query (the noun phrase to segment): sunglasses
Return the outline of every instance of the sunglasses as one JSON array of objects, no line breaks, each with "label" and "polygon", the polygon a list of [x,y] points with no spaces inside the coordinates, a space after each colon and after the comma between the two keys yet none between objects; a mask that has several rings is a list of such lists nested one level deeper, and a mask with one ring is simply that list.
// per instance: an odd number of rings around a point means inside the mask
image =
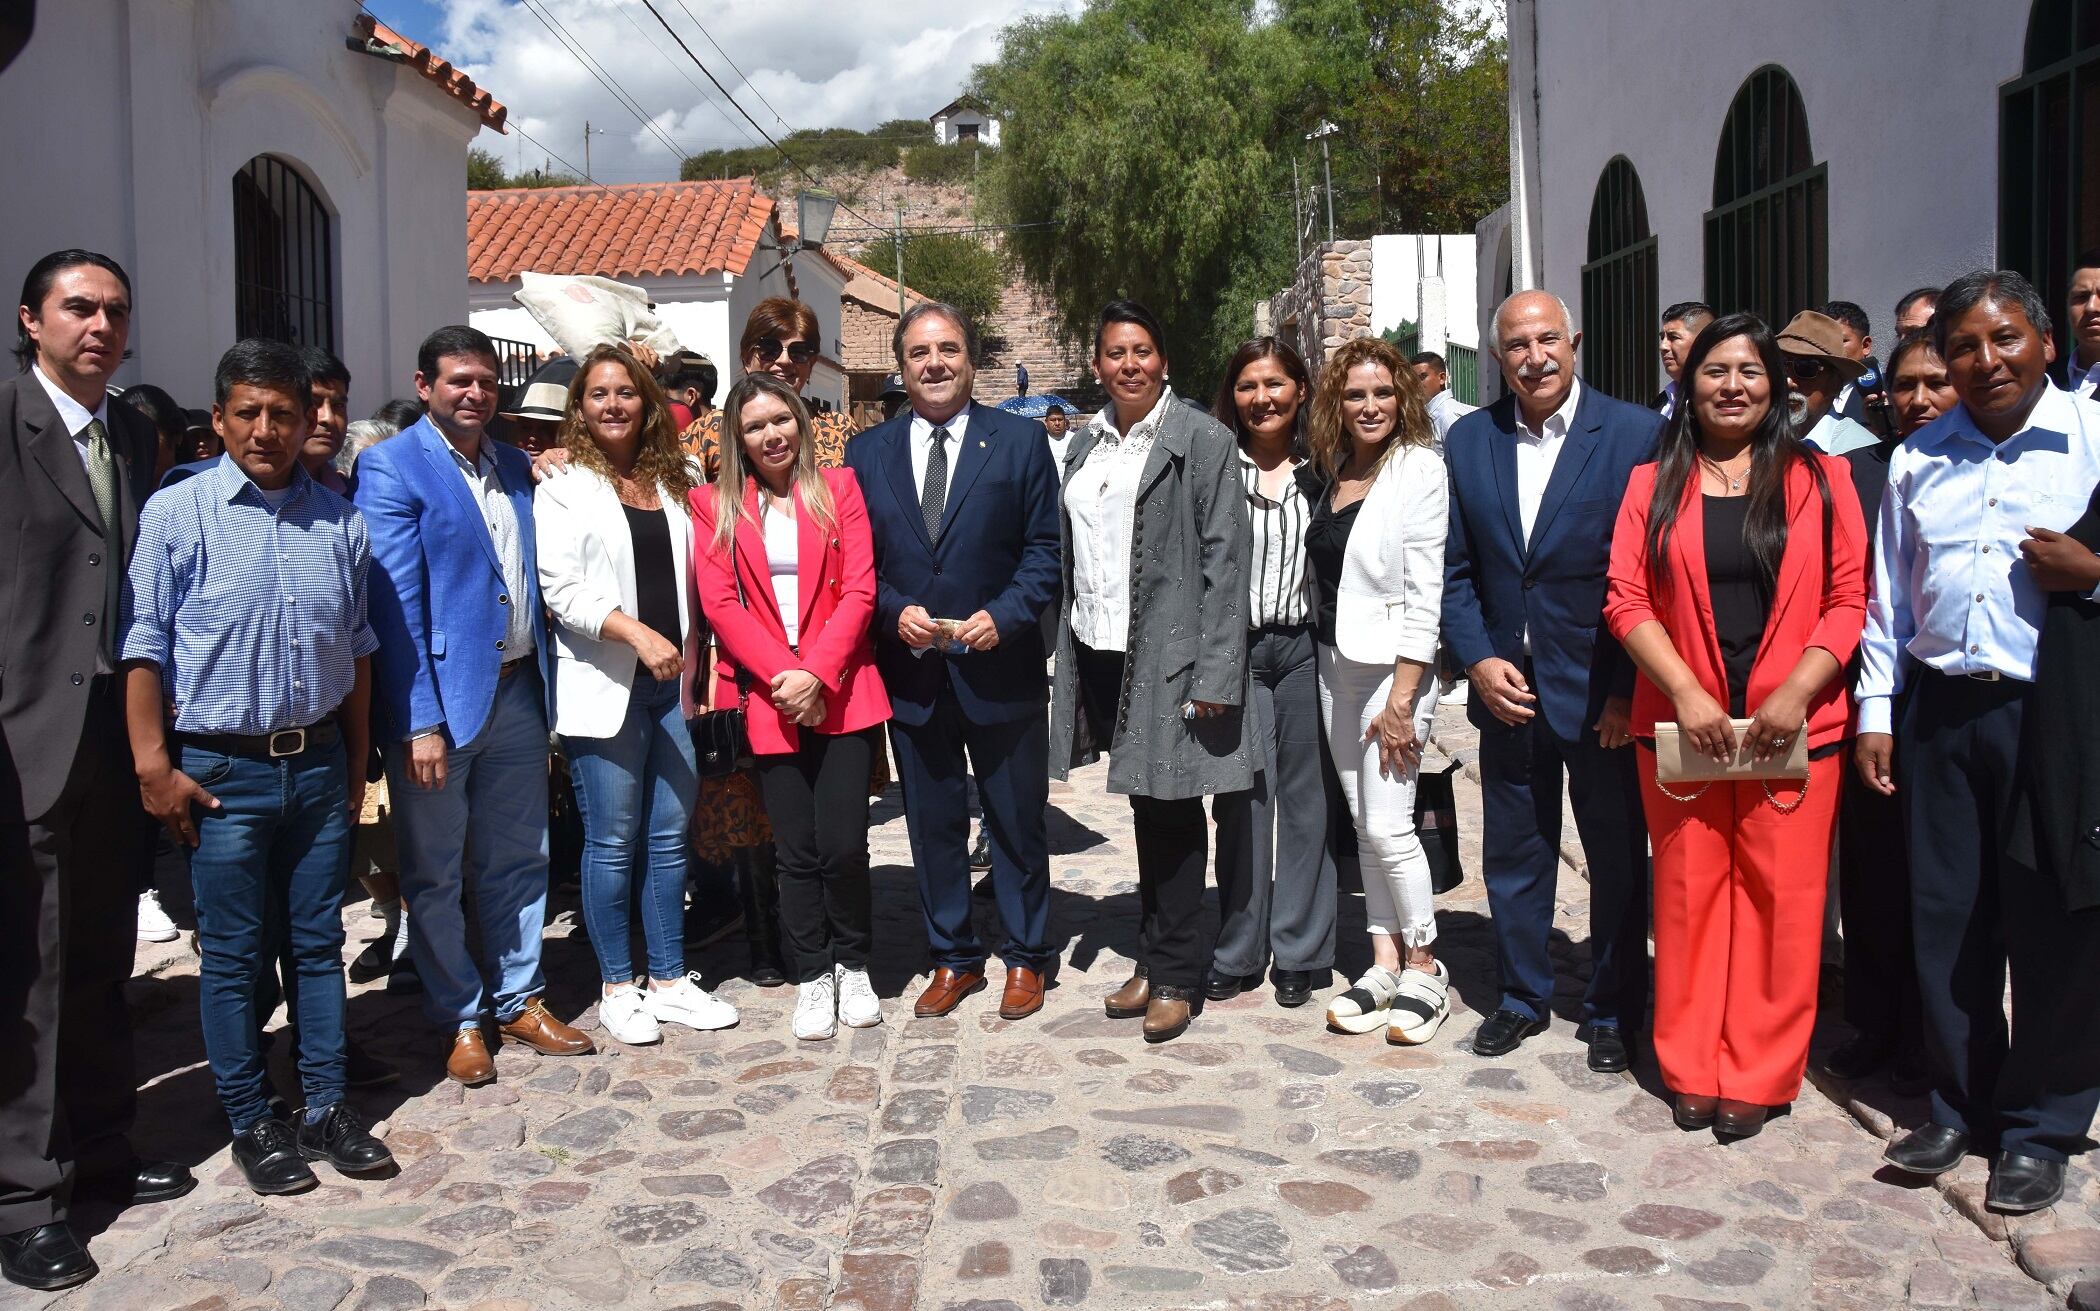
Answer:
[{"label": "sunglasses", "polygon": [[818,357],[819,347],[815,342],[798,341],[784,346],[778,337],[764,336],[754,343],[753,350],[762,363],[769,365],[777,361],[784,351],[791,362],[800,365],[811,363]]},{"label": "sunglasses", "polygon": [[1831,367],[1821,361],[1791,358],[1784,361],[1783,370],[1789,380],[1798,383],[1809,383],[1818,381]]}]

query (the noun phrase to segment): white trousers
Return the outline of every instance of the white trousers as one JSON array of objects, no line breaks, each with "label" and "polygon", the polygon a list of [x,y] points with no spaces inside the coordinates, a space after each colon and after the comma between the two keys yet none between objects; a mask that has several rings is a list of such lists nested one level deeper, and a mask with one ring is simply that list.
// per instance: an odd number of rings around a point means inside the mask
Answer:
[{"label": "white trousers", "polygon": [[[1413,820],[1418,767],[1390,776],[1382,772],[1378,742],[1364,739],[1373,719],[1384,707],[1393,682],[1393,666],[1365,664],[1344,658],[1333,647],[1323,644],[1318,649],[1318,686],[1328,747],[1354,822],[1369,932],[1398,937],[1407,948],[1426,946],[1436,938],[1431,871]],[[1438,701],[1434,671],[1425,675],[1413,718],[1417,731],[1425,743]]]}]

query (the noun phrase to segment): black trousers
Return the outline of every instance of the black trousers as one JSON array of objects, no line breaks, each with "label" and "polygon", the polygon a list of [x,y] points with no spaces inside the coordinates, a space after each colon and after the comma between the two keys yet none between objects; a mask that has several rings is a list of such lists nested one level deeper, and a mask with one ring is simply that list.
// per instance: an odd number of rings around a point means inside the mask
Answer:
[{"label": "black trousers", "polygon": [[[2082,1147],[2100,1100],[2100,1028],[2093,999],[2100,988],[2100,909],[2069,914],[2053,881],[2007,857],[2022,716],[2030,685],[2010,680],[1992,683],[1921,670],[1898,731],[1898,795],[1905,801],[1912,865],[1912,924],[1927,1051],[1937,1065],[1932,1120],[1968,1132],[1979,1145],[2061,1162]],[[2009,968],[2014,1022],[2009,1035],[2002,1002]]]},{"label": "black trousers", "polygon": [[1838,841],[1839,896],[1844,944],[1844,1019],[1861,1033],[1902,1049],[1914,1049],[1922,1043],[1917,974],[1913,964],[1911,909],[1911,866],[1902,797],[1887,797],[1866,786],[1849,759],[1844,762]]},{"label": "black trousers", "polygon": [[[1152,984],[1191,989],[1200,988],[1210,953],[1202,940],[1202,905],[1208,860],[1208,820],[1200,797],[1170,800],[1131,795],[1141,911],[1139,960],[1146,965]],[[1117,708],[1120,704],[1124,661],[1123,653],[1096,651],[1075,642],[1078,692],[1096,742],[1112,742]]]},{"label": "black trousers", "polygon": [[869,803],[868,784],[879,728],[837,735],[801,730],[796,752],[758,757],[756,768],[760,789],[773,830],[777,865],[779,924],[788,964],[798,984],[829,974],[835,965],[864,970],[873,938],[868,846]]},{"label": "black trousers", "polygon": [[81,743],[60,796],[49,812],[23,824],[0,824],[0,1217],[0,1233],[11,1233],[64,1219],[76,1178],[116,1172],[128,1164],[136,1095],[131,1029],[123,990],[135,952],[137,880],[152,851],[122,717],[121,682],[115,675],[96,678]]}]

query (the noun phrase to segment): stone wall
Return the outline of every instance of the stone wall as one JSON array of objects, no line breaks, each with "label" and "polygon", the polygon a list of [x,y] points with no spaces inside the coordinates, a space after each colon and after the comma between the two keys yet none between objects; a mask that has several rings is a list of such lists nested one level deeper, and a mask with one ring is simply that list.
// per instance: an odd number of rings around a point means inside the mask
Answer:
[{"label": "stone wall", "polygon": [[1301,263],[1291,284],[1257,309],[1256,332],[1263,331],[1262,310],[1266,308],[1267,330],[1292,343],[1301,352],[1314,375],[1320,371],[1327,354],[1348,339],[1371,334],[1372,244],[1369,240],[1344,240],[1318,246]]}]

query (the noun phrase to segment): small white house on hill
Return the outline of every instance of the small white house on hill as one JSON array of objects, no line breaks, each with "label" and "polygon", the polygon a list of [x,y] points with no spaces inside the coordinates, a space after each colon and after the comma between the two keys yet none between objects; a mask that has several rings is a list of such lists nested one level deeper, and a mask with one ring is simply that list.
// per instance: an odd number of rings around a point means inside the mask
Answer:
[{"label": "small white house on hill", "polygon": [[951,145],[973,141],[995,149],[1000,143],[1000,121],[989,114],[983,105],[966,94],[931,115],[936,144]]}]

